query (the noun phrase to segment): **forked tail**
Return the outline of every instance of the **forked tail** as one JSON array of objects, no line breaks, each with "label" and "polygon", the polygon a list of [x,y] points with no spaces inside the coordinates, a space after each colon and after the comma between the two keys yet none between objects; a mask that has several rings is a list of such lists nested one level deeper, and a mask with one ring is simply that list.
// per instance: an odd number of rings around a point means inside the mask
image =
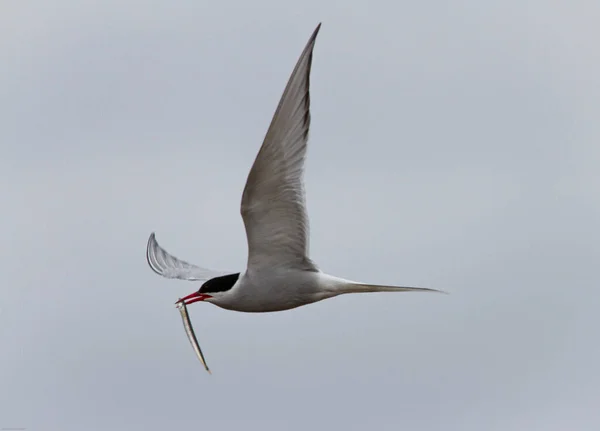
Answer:
[{"label": "forked tail", "polygon": [[350,283],[345,286],[344,293],[355,293],[378,292],[401,292],[410,291],[431,292],[442,293],[446,294],[446,292],[439,290],[428,288],[413,287],[401,286],[379,285],[366,284],[360,283]]},{"label": "forked tail", "polygon": [[340,278],[321,273],[321,282],[325,289],[335,295],[339,294],[352,293],[385,292],[407,292],[411,291],[418,292],[433,292],[446,294],[447,292],[435,289],[428,288],[401,286],[383,285],[379,285],[362,283]]}]

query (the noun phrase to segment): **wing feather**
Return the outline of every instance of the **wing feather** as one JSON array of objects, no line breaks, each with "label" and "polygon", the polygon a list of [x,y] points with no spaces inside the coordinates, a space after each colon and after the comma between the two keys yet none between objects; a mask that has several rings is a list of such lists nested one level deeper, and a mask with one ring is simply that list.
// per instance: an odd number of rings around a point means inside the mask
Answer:
[{"label": "wing feather", "polygon": [[250,171],[241,201],[241,214],[245,225],[248,243],[248,268],[283,266],[315,271],[318,267],[309,259],[309,225],[306,206],[303,176],[310,122],[310,74],[315,41],[320,28],[320,23],[314,31],[302,53],[289,79],[262,145]]},{"label": "wing feather", "polygon": [[156,273],[166,278],[187,280],[190,281],[206,281],[212,278],[228,274],[224,272],[215,271],[197,266],[181,260],[170,254],[159,245],[155,237],[154,231],[150,236],[147,244],[146,259],[151,269]]}]

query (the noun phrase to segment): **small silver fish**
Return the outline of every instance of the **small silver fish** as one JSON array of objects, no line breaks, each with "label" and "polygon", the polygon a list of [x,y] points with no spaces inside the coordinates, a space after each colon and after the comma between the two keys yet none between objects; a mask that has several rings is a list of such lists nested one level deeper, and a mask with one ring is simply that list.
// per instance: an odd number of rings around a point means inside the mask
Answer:
[{"label": "small silver fish", "polygon": [[212,374],[207,365],[193,329],[187,310],[186,304],[182,301],[179,301],[175,304],[180,311],[184,326],[187,336],[199,359],[209,374]]}]

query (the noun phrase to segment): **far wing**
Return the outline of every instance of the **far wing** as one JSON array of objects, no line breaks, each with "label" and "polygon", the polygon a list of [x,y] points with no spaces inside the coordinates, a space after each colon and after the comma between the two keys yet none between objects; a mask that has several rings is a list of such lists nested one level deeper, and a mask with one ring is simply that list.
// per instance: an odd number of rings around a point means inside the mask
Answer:
[{"label": "far wing", "polygon": [[241,212],[245,226],[248,243],[248,268],[283,266],[312,271],[317,271],[316,267],[308,256],[309,229],[303,180],[304,165],[310,122],[310,97],[309,93],[310,75],[314,45],[320,27],[320,23],[308,41],[289,79],[262,145],[250,171],[242,197]]},{"label": "far wing", "polygon": [[156,273],[166,278],[179,279],[191,281],[206,281],[212,278],[228,274],[227,272],[222,272],[206,269],[189,263],[179,259],[171,255],[157,243],[154,231],[148,240],[146,256],[150,268]]}]

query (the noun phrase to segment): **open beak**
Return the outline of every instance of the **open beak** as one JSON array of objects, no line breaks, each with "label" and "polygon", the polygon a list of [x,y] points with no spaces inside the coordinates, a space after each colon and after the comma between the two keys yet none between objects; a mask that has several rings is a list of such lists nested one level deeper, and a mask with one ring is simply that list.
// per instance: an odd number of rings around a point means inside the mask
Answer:
[{"label": "open beak", "polygon": [[191,294],[179,299],[175,304],[177,304],[181,302],[185,303],[187,305],[191,304],[195,302],[202,301],[206,300],[207,298],[211,298],[211,295],[199,293],[200,292],[195,292]]}]

